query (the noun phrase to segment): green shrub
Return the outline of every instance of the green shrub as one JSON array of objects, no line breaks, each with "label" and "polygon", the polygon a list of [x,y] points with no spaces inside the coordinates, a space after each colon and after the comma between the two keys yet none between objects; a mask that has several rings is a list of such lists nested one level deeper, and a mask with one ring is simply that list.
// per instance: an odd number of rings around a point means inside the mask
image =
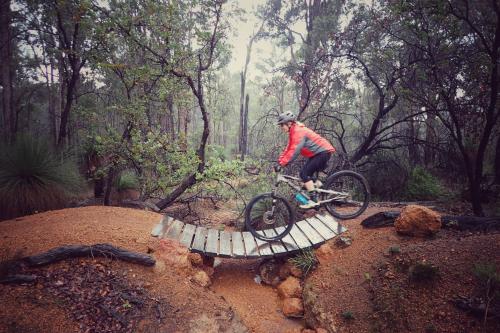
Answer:
[{"label": "green shrub", "polygon": [[297,268],[301,269],[305,276],[313,269],[315,268],[318,263],[318,261],[313,250],[311,249],[306,249],[292,258],[289,259],[289,262],[293,264]]},{"label": "green shrub", "polygon": [[83,182],[76,165],[70,158],[57,155],[51,150],[46,142],[29,138],[19,138],[14,145],[1,147],[0,164],[0,219],[7,219],[42,211],[61,208],[65,206],[71,194],[77,192],[81,189]]},{"label": "green shrub", "polygon": [[406,189],[404,195],[408,200],[432,200],[436,199],[440,197],[444,194],[444,190],[439,183],[438,179],[432,175],[425,169],[417,166],[413,170],[410,175],[410,177],[406,185]]},{"label": "green shrub", "polygon": [[139,181],[135,173],[131,171],[125,171],[120,174],[120,176],[116,182],[116,188],[118,192],[130,189],[139,189],[140,185],[139,186]]},{"label": "green shrub", "polygon": [[429,263],[421,262],[410,267],[409,272],[409,277],[410,281],[415,282],[429,282],[434,280],[439,275],[438,268]]},{"label": "green shrub", "polygon": [[347,320],[351,320],[355,319],[355,318],[352,312],[350,311],[343,311],[341,314],[344,319]]}]

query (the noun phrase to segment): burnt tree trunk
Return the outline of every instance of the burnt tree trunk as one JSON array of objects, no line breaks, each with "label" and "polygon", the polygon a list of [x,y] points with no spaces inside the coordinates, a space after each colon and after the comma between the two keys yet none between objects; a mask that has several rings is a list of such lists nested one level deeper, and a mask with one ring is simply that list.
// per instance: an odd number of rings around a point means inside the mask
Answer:
[{"label": "burnt tree trunk", "polygon": [[36,267],[46,265],[70,258],[81,257],[97,257],[116,258],[125,261],[152,267],[155,263],[155,260],[151,257],[147,255],[128,251],[108,244],[96,244],[91,246],[77,245],[71,245],[55,248],[41,254],[27,257],[22,259],[21,260],[31,267]]},{"label": "burnt tree trunk", "polygon": [[497,139],[496,148],[494,165],[495,167],[495,174],[494,183],[496,184],[500,184],[500,134],[499,134]]}]

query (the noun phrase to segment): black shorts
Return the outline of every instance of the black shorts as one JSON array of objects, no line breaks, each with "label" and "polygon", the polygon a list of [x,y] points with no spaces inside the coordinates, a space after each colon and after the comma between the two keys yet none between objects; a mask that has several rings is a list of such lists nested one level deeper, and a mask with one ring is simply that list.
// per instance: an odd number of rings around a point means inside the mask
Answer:
[{"label": "black shorts", "polygon": [[317,172],[324,170],[326,168],[328,160],[331,158],[332,153],[324,151],[318,154],[308,159],[308,160],[300,172],[300,178],[305,182],[312,180],[312,177],[316,171]]}]

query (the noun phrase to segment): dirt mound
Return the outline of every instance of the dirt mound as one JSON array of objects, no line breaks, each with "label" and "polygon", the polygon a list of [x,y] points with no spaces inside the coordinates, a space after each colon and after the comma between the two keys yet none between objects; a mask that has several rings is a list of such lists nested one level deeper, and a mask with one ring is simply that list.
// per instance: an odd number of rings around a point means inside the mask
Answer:
[{"label": "dirt mound", "polygon": [[[66,261],[29,272],[40,277],[39,283],[22,285],[0,285],[0,332],[92,332],[103,331],[96,328],[87,330],[97,324],[104,325],[107,320],[111,326],[95,326],[118,332],[124,332],[133,328],[142,332],[242,332],[246,330],[228,304],[218,296],[195,284],[184,276],[173,273],[163,266],[149,268],[110,259],[89,259]],[[0,223],[0,259],[4,262],[10,259],[37,254],[62,245],[107,243],[134,252],[155,254],[159,247],[159,240],[150,236],[151,229],[160,221],[161,215],[155,213],[123,208],[91,206],[47,212],[6,221]],[[96,305],[95,299],[102,301]],[[69,282],[79,278],[83,280]]]}]

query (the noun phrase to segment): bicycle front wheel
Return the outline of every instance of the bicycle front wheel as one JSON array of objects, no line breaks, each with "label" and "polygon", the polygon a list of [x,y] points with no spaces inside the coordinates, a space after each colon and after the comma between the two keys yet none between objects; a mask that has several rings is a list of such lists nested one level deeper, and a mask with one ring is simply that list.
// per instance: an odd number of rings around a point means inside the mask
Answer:
[{"label": "bicycle front wheel", "polygon": [[287,200],[283,197],[270,193],[266,193],[254,197],[249,203],[245,212],[245,223],[247,230],[251,232],[253,236],[261,240],[270,241],[279,240],[289,233],[295,220],[294,212]]},{"label": "bicycle front wheel", "polygon": [[328,193],[321,192],[321,201],[326,200],[332,200],[329,202],[325,203],[327,210],[335,217],[342,219],[349,219],[357,217],[365,211],[369,203],[370,195],[368,183],[363,176],[353,171],[345,170],[333,174],[327,179],[322,189],[330,192]]}]

